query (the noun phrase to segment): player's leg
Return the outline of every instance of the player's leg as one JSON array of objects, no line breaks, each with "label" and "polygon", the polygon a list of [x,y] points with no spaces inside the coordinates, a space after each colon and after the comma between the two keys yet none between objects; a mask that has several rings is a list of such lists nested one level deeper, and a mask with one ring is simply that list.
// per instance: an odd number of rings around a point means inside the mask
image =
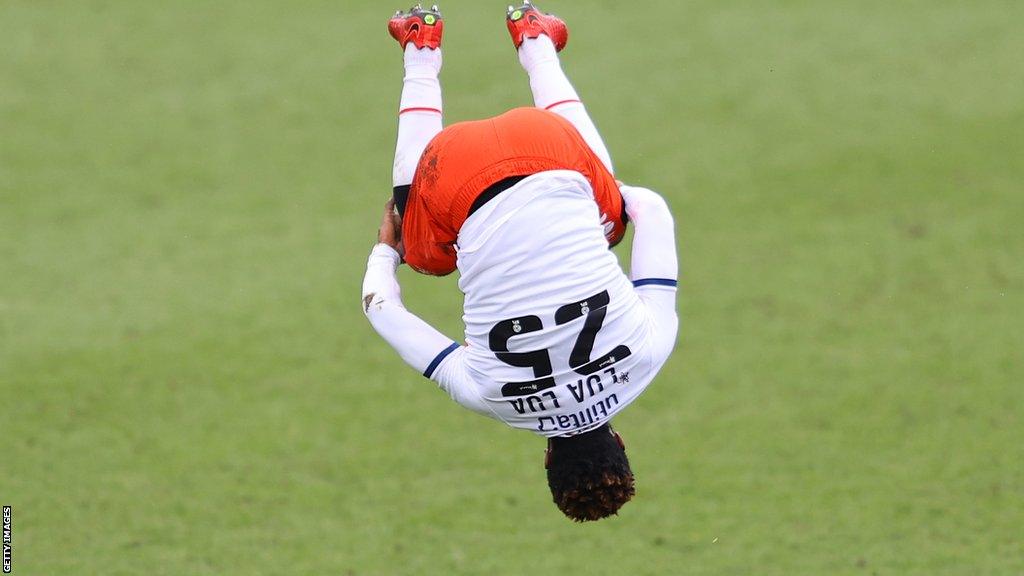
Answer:
[{"label": "player's leg", "polygon": [[540,108],[550,110],[564,117],[574,125],[594,152],[600,158],[610,172],[614,173],[612,162],[608,150],[576,91],[561,68],[558,53],[567,43],[568,32],[564,22],[554,16],[542,13],[528,2],[520,8],[510,9],[507,15],[507,24],[514,44],[518,50],[519,60],[529,77],[535,105]]},{"label": "player's leg", "polygon": [[389,21],[389,32],[403,47],[405,72],[399,112],[398,132],[393,169],[394,196],[399,213],[403,213],[410,186],[419,160],[426,146],[435,135],[442,130],[442,95],[439,75],[442,65],[441,39],[443,31],[443,22],[436,6],[428,10],[417,5],[407,13],[398,13]]}]

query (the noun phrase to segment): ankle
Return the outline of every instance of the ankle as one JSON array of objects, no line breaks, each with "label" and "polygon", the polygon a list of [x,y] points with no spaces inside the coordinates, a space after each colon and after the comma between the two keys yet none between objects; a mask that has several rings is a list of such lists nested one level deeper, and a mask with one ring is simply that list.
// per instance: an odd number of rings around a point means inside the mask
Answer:
[{"label": "ankle", "polygon": [[542,34],[536,38],[529,39],[525,39],[518,50],[518,56],[521,64],[528,73],[537,67],[546,63],[559,63],[558,55],[553,42],[547,35]]},{"label": "ankle", "polygon": [[404,55],[404,65],[407,77],[435,77],[440,73],[443,62],[442,53],[440,48],[436,49],[426,48],[418,49],[414,44],[410,43],[406,47]]}]

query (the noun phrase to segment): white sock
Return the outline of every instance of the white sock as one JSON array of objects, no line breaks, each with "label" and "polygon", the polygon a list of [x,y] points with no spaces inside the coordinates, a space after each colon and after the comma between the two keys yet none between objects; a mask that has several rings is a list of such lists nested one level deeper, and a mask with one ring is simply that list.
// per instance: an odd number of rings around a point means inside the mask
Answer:
[{"label": "white sock", "polygon": [[551,39],[547,35],[542,35],[537,38],[531,39],[525,39],[519,49],[519,61],[529,76],[536,106],[545,109],[556,103],[568,101],[579,101],[579,97],[575,90],[562,70],[557,52]]},{"label": "white sock", "polygon": [[438,76],[442,66],[442,54],[440,49],[418,49],[410,42],[406,47],[404,57],[405,73],[400,105],[398,133],[393,171],[393,186],[405,186],[411,184],[420,157],[427,144],[443,128],[442,119],[442,95],[440,82]]},{"label": "white sock", "polygon": [[519,61],[529,76],[531,89],[536,107],[552,111],[564,117],[573,124],[593,151],[599,157],[610,172],[614,173],[609,152],[574,88],[563,71],[554,44],[548,36],[542,35],[534,39],[525,39],[519,49]]}]

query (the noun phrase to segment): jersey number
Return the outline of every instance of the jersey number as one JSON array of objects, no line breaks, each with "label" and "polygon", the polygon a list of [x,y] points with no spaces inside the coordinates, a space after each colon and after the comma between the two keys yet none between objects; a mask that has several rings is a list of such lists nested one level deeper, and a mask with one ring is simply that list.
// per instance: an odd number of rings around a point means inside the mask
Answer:
[{"label": "jersey number", "polygon": [[[512,337],[542,330],[544,325],[538,316],[529,315],[498,322],[489,333],[489,346],[499,360],[512,366],[532,369],[534,379],[522,382],[511,382],[503,385],[502,392],[505,397],[528,395],[555,386],[552,363],[548,349],[525,352],[510,352],[507,346]],[[555,313],[556,325],[562,325],[581,317],[586,317],[581,331],[576,340],[569,357],[569,367],[578,374],[589,375],[630,355],[631,351],[627,346],[619,344],[610,352],[596,359],[591,358],[597,334],[602,327],[610,300],[607,290],[589,298],[562,306]]]}]

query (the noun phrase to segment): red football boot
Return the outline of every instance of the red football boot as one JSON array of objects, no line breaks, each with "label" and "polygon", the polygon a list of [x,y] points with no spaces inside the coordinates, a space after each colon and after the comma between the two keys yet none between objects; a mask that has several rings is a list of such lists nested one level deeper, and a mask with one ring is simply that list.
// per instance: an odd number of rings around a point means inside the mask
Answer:
[{"label": "red football boot", "polygon": [[442,16],[436,4],[429,9],[424,9],[419,3],[405,13],[399,11],[389,20],[388,27],[390,35],[398,41],[404,51],[407,44],[411,42],[419,49],[426,48],[436,49],[441,46],[443,31],[443,25]]},{"label": "red football boot", "polygon": [[568,30],[565,22],[556,16],[540,12],[529,0],[524,0],[524,5],[518,8],[509,5],[507,15],[507,26],[515,48],[519,48],[525,39],[538,37],[543,34],[550,38],[559,52],[565,47],[568,39]]}]

